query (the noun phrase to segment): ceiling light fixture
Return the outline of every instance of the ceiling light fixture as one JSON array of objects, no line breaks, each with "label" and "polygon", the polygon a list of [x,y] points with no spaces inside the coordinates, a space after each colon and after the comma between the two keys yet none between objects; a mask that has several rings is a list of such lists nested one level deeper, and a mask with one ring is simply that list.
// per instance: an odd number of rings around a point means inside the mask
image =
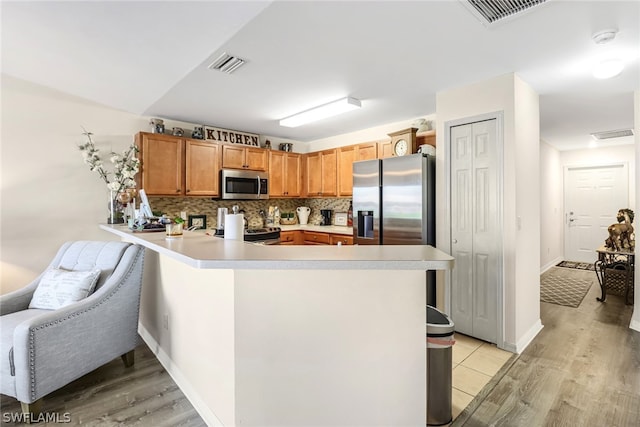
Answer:
[{"label": "ceiling light fixture", "polygon": [[593,71],[593,77],[600,79],[606,79],[614,77],[620,74],[624,68],[624,65],[622,61],[617,59],[610,59],[599,62],[594,68]]},{"label": "ceiling light fixture", "polygon": [[361,102],[354,98],[346,97],[296,114],[279,121],[279,125],[286,127],[297,127],[312,122],[347,112],[361,107]]}]

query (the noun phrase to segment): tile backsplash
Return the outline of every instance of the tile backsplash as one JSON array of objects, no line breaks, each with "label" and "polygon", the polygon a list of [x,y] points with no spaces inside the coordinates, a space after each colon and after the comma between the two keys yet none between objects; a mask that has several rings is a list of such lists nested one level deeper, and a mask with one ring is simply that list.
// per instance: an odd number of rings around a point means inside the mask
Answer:
[{"label": "tile backsplash", "polygon": [[223,207],[229,208],[230,213],[232,205],[238,205],[240,210],[244,209],[250,228],[263,227],[263,221],[259,213],[260,209],[267,212],[269,206],[277,206],[281,212],[295,212],[298,206],[307,206],[311,208],[311,214],[308,220],[310,224],[320,224],[320,209],[331,209],[335,212],[346,212],[352,199],[338,198],[279,199],[274,199],[254,201],[242,200],[222,200],[203,197],[154,197],[150,196],[149,201],[154,212],[161,212],[172,218],[185,211],[187,215],[206,215],[207,228],[217,228],[217,209]]}]

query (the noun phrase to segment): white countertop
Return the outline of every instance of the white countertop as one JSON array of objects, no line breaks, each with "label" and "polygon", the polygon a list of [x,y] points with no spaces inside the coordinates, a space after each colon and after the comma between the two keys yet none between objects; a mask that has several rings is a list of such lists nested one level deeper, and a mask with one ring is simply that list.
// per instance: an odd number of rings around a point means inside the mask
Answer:
[{"label": "white countertop", "polygon": [[[133,233],[126,226],[101,224],[100,228],[131,242],[139,244],[157,252],[171,257],[195,268],[206,269],[242,269],[299,270],[304,269],[327,270],[331,269],[348,270],[445,270],[453,268],[453,257],[431,246],[425,245],[399,245],[395,246],[359,245],[327,246],[321,245],[304,246],[274,245],[263,245],[211,236],[202,231],[184,232],[183,237],[167,239],[164,232]],[[335,226],[321,226],[324,231]],[[305,227],[299,225],[283,227]]]},{"label": "white countertop", "polygon": [[353,227],[343,226],[339,226],[333,225],[329,226],[311,225],[312,224],[304,225],[297,224],[289,225],[283,225],[279,225],[282,231],[309,231],[348,235],[353,235]]}]

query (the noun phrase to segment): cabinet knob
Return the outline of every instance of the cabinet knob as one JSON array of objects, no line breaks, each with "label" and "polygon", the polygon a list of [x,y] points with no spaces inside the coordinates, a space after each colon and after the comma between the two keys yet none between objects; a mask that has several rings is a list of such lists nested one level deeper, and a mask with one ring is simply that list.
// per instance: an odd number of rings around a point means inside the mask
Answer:
[{"label": "cabinet knob", "polygon": [[186,192],[189,193],[190,191],[190,189],[187,189]]},{"label": "cabinet knob", "polygon": [[180,193],[180,189],[176,189],[176,193]]}]

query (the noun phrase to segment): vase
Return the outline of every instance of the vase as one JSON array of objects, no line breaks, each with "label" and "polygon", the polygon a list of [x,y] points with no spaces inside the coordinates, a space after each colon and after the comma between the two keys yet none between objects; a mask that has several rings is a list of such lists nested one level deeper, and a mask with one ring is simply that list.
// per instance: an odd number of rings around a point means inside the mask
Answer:
[{"label": "vase", "polygon": [[118,192],[111,190],[109,191],[108,210],[108,224],[119,224],[124,222],[124,219],[122,210],[122,206],[118,199]]}]

